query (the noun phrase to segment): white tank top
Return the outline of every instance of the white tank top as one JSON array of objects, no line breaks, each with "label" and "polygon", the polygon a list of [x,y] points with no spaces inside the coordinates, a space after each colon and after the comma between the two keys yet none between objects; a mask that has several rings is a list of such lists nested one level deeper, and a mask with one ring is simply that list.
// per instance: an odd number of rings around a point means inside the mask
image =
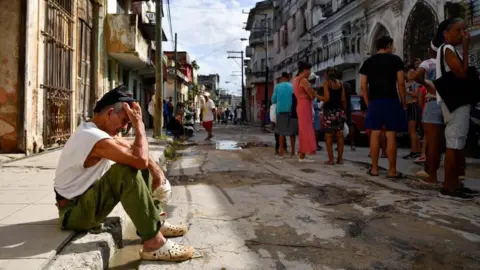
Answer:
[{"label": "white tank top", "polygon": [[83,164],[96,143],[101,140],[112,137],[105,132],[101,130],[92,122],[84,122],[77,127],[73,134],[69,139],[63,148],[55,174],[54,185],[55,191],[65,198],[71,199],[82,194],[102,176],[103,176],[114,163],[113,161],[105,159],[100,160],[96,165],[88,168],[84,168]]}]

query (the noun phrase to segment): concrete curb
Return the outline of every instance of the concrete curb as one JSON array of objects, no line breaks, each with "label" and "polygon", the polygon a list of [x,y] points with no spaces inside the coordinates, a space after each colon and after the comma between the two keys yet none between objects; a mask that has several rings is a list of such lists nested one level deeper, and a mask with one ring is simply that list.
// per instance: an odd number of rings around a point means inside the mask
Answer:
[{"label": "concrete curb", "polygon": [[[123,248],[123,236],[128,221],[128,217],[122,206],[119,204],[105,221],[102,227],[98,231],[85,233],[73,233],[57,250],[57,254],[45,263],[42,269],[66,270],[67,269],[89,269],[98,270],[107,268],[110,260],[118,248]],[[167,164],[164,151],[165,147],[152,145],[149,149],[153,159],[158,161],[159,166],[166,171]]]}]

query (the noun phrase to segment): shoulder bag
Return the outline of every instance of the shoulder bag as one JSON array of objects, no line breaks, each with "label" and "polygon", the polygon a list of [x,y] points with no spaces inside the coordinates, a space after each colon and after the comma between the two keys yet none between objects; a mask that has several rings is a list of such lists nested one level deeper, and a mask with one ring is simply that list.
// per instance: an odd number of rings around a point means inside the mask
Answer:
[{"label": "shoulder bag", "polygon": [[[465,105],[472,105],[478,103],[480,100],[480,80],[476,68],[471,65],[468,69],[467,78],[459,78],[451,71],[446,72],[444,60],[444,44],[439,48],[440,58],[440,64],[442,75],[441,77],[433,81],[437,91],[450,112],[454,111],[458,108]],[[458,54],[455,49],[455,52],[460,61],[463,61]]]}]

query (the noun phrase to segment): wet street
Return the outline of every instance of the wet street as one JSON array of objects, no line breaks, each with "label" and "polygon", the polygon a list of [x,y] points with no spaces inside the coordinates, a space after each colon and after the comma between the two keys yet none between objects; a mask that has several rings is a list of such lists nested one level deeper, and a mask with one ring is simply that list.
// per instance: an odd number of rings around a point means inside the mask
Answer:
[{"label": "wet street", "polygon": [[184,263],[140,262],[138,254],[141,243],[132,224],[128,223],[123,248],[117,251],[110,263],[110,269],[436,269],[477,269],[480,264],[479,242],[480,214],[478,201],[465,203],[437,198],[437,191],[411,179],[392,181],[385,178],[368,176],[363,165],[347,161],[345,165],[329,166],[323,165],[324,153],[320,153],[313,157],[317,162],[313,164],[299,164],[296,159],[276,160],[273,147],[273,134],[263,133],[257,127],[216,127],[214,141],[209,143],[203,141],[205,134],[199,131],[193,139],[198,144],[177,150],[178,157],[169,164],[168,176],[173,186],[173,198],[167,210],[171,223],[189,224],[190,231],[183,237],[173,240],[194,246],[197,251],[195,258]]}]

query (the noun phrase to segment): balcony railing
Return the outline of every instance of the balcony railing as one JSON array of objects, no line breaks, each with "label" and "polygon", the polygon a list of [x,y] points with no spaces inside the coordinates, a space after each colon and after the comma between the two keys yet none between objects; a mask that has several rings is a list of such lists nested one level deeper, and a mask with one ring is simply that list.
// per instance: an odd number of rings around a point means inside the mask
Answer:
[{"label": "balcony railing", "polygon": [[[266,35],[265,31],[257,31],[251,33],[249,39],[250,44],[252,44],[265,43],[266,39]],[[272,35],[268,35],[268,40],[269,42],[273,41],[273,39]]]}]

